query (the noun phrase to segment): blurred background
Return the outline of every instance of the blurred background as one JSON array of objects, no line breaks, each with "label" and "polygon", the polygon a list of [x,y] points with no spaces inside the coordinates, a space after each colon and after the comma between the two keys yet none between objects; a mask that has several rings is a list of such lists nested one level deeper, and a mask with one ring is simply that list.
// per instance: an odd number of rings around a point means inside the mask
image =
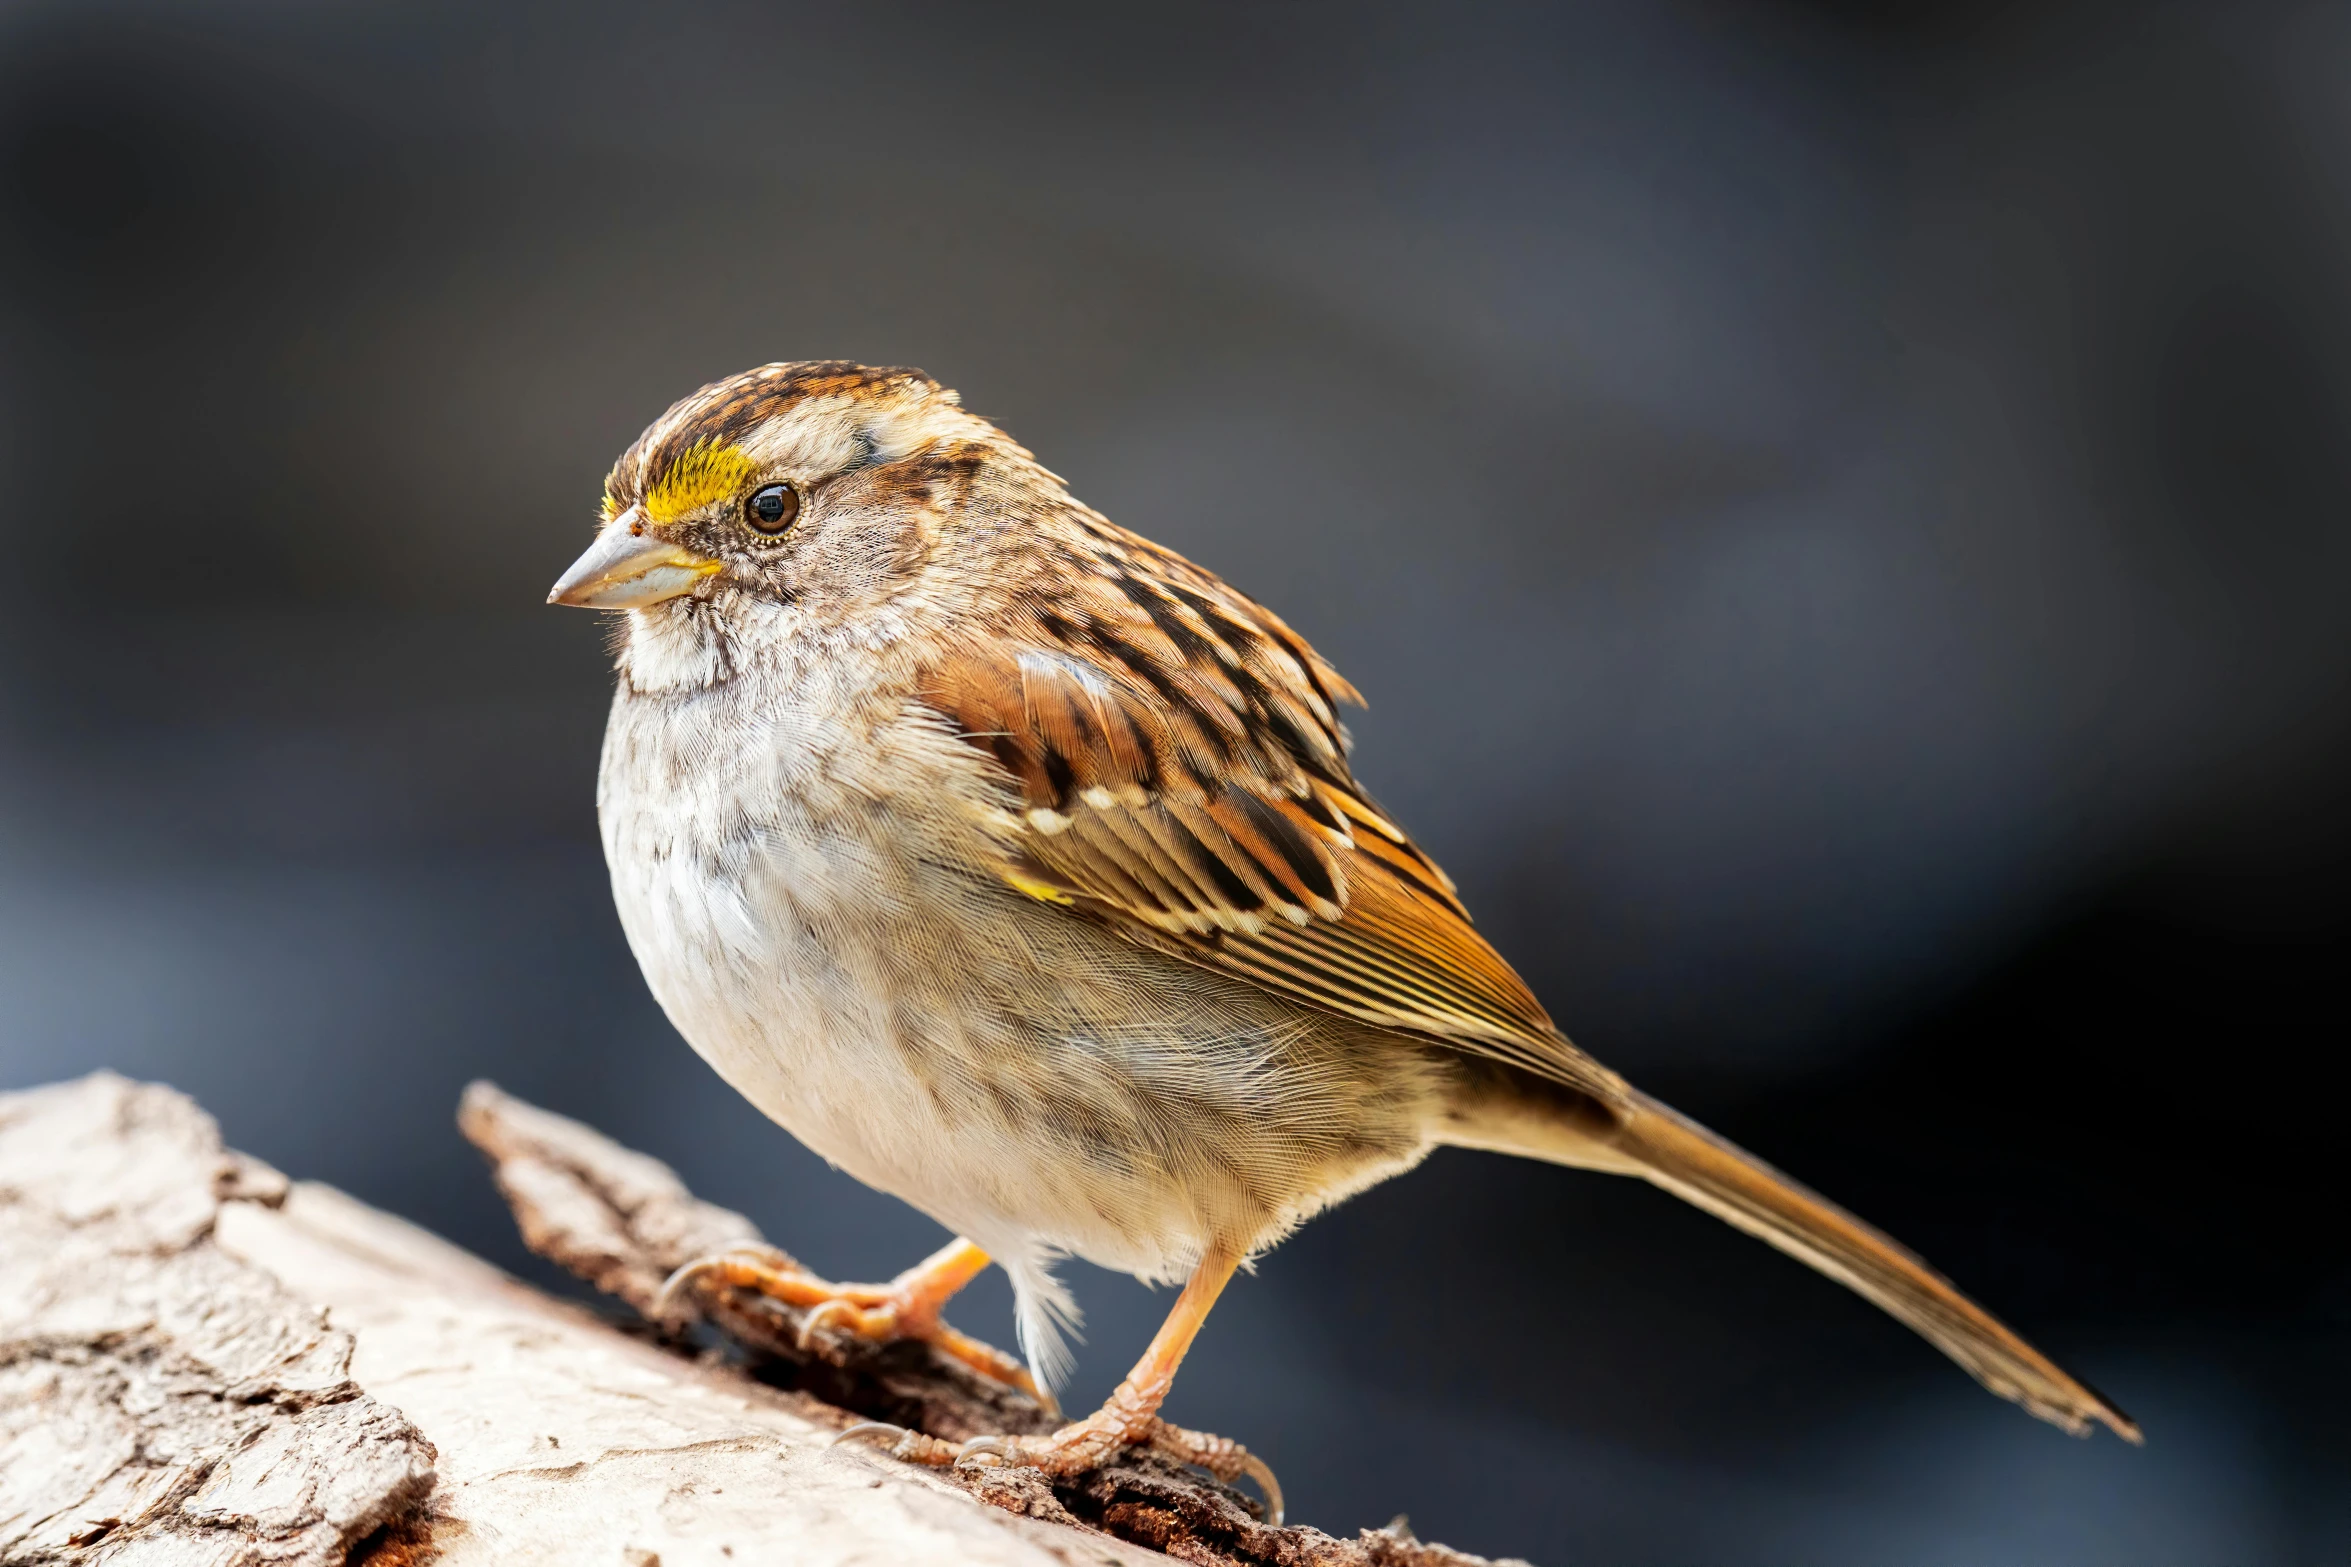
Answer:
[{"label": "blurred background", "polygon": [[[609,673],[599,620],[540,601],[583,542],[610,458],[675,396],[757,361],[834,356],[926,367],[1024,440],[1084,498],[1271,602],[1363,687],[1359,772],[1451,868],[1485,927],[1584,1046],[1909,1242],[2145,1422],[2148,1448],[2073,1441],[1997,1402],[1875,1310],[1715,1222],[1635,1184],[1453,1152],[1314,1223],[1226,1298],[1170,1407],[1271,1457],[1301,1518],[1345,1534],[1404,1510],[1426,1537],[1543,1562],[2339,1562],[2351,1548],[2351,1249],[2330,1058],[2342,1052],[2351,835],[2351,13],[2340,7],[1865,4],[1172,7],[13,2],[0,23],[0,1087],[112,1067],[196,1093],[240,1146],[531,1269],[451,1110],[478,1074],[649,1149],[835,1277],[884,1277],[940,1240],[928,1221],[828,1170],[721,1086],[651,1005],[610,911],[591,800]],[[1167,1298],[1078,1265],[1090,1333],[1075,1403],[1099,1398],[1146,1340]],[[990,1279],[957,1319],[1008,1342],[1008,1294]]]}]

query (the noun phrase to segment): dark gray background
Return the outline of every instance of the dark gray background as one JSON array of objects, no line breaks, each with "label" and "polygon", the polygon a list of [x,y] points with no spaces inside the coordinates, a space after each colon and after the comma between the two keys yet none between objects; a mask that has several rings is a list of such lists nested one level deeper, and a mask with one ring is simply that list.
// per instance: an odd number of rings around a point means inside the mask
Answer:
[{"label": "dark gray background", "polygon": [[[590,800],[607,680],[598,621],[539,601],[587,536],[604,466],[674,396],[755,361],[828,355],[925,366],[1020,436],[1087,499],[1270,601],[1365,689],[1360,772],[1451,867],[1486,927],[1586,1046],[1907,1239],[2146,1422],[2149,1447],[2073,1442],[1994,1401],[1876,1312],[1731,1231],[1629,1182],[1451,1154],[1315,1223],[1226,1298],[1171,1406],[1268,1454],[1303,1518],[1343,1532],[1406,1509],[1429,1536],[1548,1562],[2210,1563],[2339,1560],[2351,1545],[2351,1263],[2336,1119],[2351,723],[2351,15],[2341,8],[1620,4],[1538,8],[337,4],[133,5],[66,0],[0,11],[0,1085],[112,1066],[196,1092],[240,1145],[529,1267],[450,1111],[465,1079],[486,1074],[653,1151],[837,1276],[885,1275],[940,1239],[926,1221],[828,1171],[717,1084],[652,1008],[609,912]],[[1075,1268],[1092,1319],[1078,1401],[1101,1395],[1167,1299]],[[1005,1337],[1006,1293],[990,1279],[958,1318]]]}]

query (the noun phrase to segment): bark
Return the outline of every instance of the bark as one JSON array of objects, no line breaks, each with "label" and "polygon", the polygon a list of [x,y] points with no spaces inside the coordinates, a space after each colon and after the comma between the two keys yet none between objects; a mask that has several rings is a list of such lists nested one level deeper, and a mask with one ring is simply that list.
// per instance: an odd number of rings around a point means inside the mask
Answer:
[{"label": "bark", "polygon": [[289,1188],[273,1171],[225,1152],[211,1118],[173,1092],[105,1075],[0,1098],[0,1559],[10,1563],[327,1564],[342,1562],[354,1542],[416,1509],[432,1485],[434,1448],[402,1412],[368,1395],[352,1377],[353,1338],[329,1326],[320,1304],[225,1249],[215,1231],[225,1210],[274,1217]]},{"label": "bark", "polygon": [[745,1218],[696,1200],[664,1165],[486,1086],[469,1089],[461,1115],[532,1246],[631,1308],[623,1321],[542,1295],[440,1239],[325,1186],[292,1182],[223,1148],[211,1118],[172,1090],[103,1075],[0,1097],[0,1563],[258,1564],[609,1563],[625,1567],[758,1563],[1261,1563],[1292,1567],[1457,1567],[1477,1560],[1385,1530],[1342,1541],[1308,1528],[1268,1528],[1239,1495],[1185,1470],[1145,1460],[1057,1486],[1033,1469],[923,1470],[829,1438],[854,1420],[880,1417],[949,1437],[1046,1425],[1035,1406],[914,1344],[878,1350],[819,1329],[803,1349],[790,1314],[724,1293],[709,1302],[710,1323],[645,1321],[661,1281],[679,1261],[760,1238]]}]

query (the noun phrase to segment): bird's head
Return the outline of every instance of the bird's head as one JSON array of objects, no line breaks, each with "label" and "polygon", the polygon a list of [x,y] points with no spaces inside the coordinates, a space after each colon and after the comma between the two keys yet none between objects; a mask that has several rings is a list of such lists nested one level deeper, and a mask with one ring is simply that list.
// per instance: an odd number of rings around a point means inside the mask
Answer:
[{"label": "bird's head", "polygon": [[921,568],[942,514],[964,502],[983,468],[1042,473],[1001,431],[961,409],[957,395],[914,369],[877,369],[839,361],[770,364],[709,385],[672,406],[623,453],[607,477],[599,536],[550,591],[549,602],[598,609],[646,609],[675,600],[703,600],[732,591],[765,600],[845,607],[889,591]]}]

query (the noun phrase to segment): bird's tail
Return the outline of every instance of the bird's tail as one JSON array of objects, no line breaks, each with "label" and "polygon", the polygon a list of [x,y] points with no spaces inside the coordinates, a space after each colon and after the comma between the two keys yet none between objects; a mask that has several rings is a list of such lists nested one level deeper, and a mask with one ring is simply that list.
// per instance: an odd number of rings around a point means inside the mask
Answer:
[{"label": "bird's tail", "polygon": [[2076,1435],[2086,1435],[2098,1421],[2134,1445],[2143,1441],[2138,1425],[2103,1396],[2060,1368],[1895,1241],[1671,1108],[1636,1092],[1610,1114],[1587,1102],[1583,1113],[1530,1115],[1523,1104],[1459,1141],[1568,1164],[1636,1175],[1742,1229],[1858,1292],[1925,1337],[1992,1391]]}]

